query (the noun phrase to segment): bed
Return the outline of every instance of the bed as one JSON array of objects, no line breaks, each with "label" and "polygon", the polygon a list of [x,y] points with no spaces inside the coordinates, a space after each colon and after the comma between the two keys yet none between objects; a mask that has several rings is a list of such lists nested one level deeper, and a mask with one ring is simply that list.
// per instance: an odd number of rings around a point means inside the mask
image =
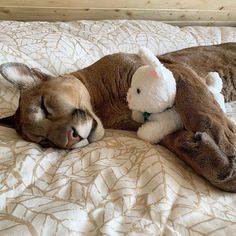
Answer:
[{"label": "bed", "polygon": [[[196,173],[168,150],[159,145],[153,145],[138,139],[134,132],[115,130],[106,130],[104,138],[81,149],[69,151],[50,148],[43,148],[36,144],[24,141],[13,129],[0,126],[0,235],[146,235],[234,235],[236,228],[236,198],[235,194],[224,192],[214,187]],[[71,72],[87,66],[108,54],[122,51],[136,53],[140,46],[149,47],[155,54],[161,54],[192,46],[217,44],[225,42],[236,42],[236,28],[232,27],[218,26],[213,27],[189,26],[181,27],[156,21],[138,20],[115,20],[88,21],[84,20],[68,22],[44,22],[0,21],[0,62],[17,61],[39,69],[52,75],[58,75]],[[13,114],[18,104],[19,93],[0,77],[0,118]],[[236,123],[236,101],[227,104],[227,115]]]}]

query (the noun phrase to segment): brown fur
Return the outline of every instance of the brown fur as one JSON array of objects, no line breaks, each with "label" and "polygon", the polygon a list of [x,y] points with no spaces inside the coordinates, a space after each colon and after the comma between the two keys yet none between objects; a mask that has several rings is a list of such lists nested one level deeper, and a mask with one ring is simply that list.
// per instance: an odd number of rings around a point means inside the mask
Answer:
[{"label": "brown fur", "polygon": [[235,73],[236,67],[236,43],[226,43],[221,45],[209,46],[202,46],[189,48],[166,54],[159,57],[160,60],[165,63],[166,66],[176,64],[180,64],[185,67],[189,67],[195,71],[199,76],[204,77],[210,72],[214,71],[218,72],[223,80],[223,92],[226,102],[232,101],[236,100],[236,71]]},{"label": "brown fur", "polygon": [[[236,43],[229,43],[215,46],[201,47],[196,47],[182,50],[164,55],[159,57],[160,61],[173,72],[177,82],[176,106],[186,129],[170,135],[162,140],[162,144],[175,153],[200,174],[210,181],[214,185],[224,190],[229,191],[236,192],[236,184],[235,163],[236,150],[235,125],[230,122],[225,116],[209,92],[204,83],[204,78],[207,73],[211,71],[217,71],[223,79],[224,84],[224,88],[223,92],[227,101],[234,100],[236,96]],[[94,111],[101,120],[105,128],[136,130],[141,125],[131,120],[131,113],[128,108],[126,100],[127,91],[130,86],[132,76],[138,67],[142,65],[140,58],[134,54],[116,53],[118,54],[109,55],[104,57],[92,65],[82,70],[72,73],[71,80],[76,83],[73,78],[77,78],[85,85],[86,89],[85,94],[89,93],[91,98],[91,104]],[[63,101],[55,98],[59,97],[66,97],[72,108],[79,106],[75,99],[70,99],[70,96],[79,92],[75,86],[69,86],[71,91],[60,90],[61,83],[57,83],[56,92],[54,88],[49,89],[45,83],[53,83],[41,81],[41,84],[32,87],[27,94],[22,93],[20,104],[22,110],[33,101],[28,99],[36,88],[47,96],[50,96],[51,91],[54,95],[54,100],[58,100],[55,106],[65,110]],[[90,98],[86,95],[81,101],[85,106],[89,107]],[[25,113],[23,116],[20,112],[20,122],[28,121]],[[70,118],[70,113],[64,110],[62,114],[66,113]],[[54,117],[54,122],[57,122],[60,118]],[[64,142],[59,142],[63,148]],[[36,123],[30,127],[37,127]],[[69,126],[68,122],[64,121],[66,125]]]},{"label": "brown fur", "polygon": [[[162,144],[175,153],[200,174],[206,178],[214,185],[224,190],[236,192],[236,179],[234,162],[236,154],[236,144],[235,125],[227,119],[209,91],[204,84],[204,78],[208,72],[217,71],[223,80],[224,86],[223,93],[227,101],[236,100],[236,43],[229,43],[215,46],[201,47],[195,47],[167,54],[159,57],[160,61],[172,71],[177,81],[176,107],[181,116],[186,130],[168,136],[162,140]],[[81,71],[73,73],[76,77],[83,81],[94,98],[93,103],[96,112],[101,119],[106,128],[112,128],[136,130],[139,125],[130,120],[130,112],[127,107],[126,98],[127,89],[129,88],[131,78],[134,72],[141,64],[140,60],[136,55],[124,54],[115,54],[105,57],[91,66]],[[93,75],[96,75],[95,79],[91,79]]]}]

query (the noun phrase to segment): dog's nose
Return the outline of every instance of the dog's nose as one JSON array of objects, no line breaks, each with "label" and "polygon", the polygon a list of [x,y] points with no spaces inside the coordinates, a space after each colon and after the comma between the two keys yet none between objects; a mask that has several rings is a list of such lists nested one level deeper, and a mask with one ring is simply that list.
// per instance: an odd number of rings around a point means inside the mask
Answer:
[{"label": "dog's nose", "polygon": [[72,116],[75,116],[80,118],[81,119],[85,119],[87,114],[84,110],[76,108],[77,109],[74,109],[73,113],[72,111]]},{"label": "dog's nose", "polygon": [[66,146],[66,148],[71,148],[74,144],[79,142],[81,141],[81,137],[78,135],[77,131],[73,128],[67,132],[67,141],[68,139]]}]

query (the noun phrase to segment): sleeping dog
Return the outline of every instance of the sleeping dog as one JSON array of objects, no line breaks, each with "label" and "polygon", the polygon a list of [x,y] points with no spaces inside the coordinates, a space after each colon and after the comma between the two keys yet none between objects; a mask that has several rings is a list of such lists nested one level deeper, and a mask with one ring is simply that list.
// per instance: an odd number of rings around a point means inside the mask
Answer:
[{"label": "sleeping dog", "polygon": [[[137,130],[139,124],[131,120],[131,115],[126,102],[126,94],[131,82],[132,75],[142,64],[141,60],[137,54],[116,53],[104,57],[89,67],[70,74],[57,77],[53,77],[19,63],[8,63],[1,65],[0,71],[4,78],[19,88],[21,92],[19,106],[14,116],[5,120],[14,120],[15,127],[20,135],[27,140],[47,146],[54,146],[67,149],[71,149],[79,147],[86,143],[97,141],[103,137],[105,128]],[[234,165],[236,153],[236,145],[235,126],[226,117],[213,97],[204,84],[204,79],[209,71],[217,71],[224,82],[223,92],[227,102],[236,99],[235,81],[236,77],[236,42],[214,46],[196,47],[182,50],[157,57],[173,73],[176,80],[177,89],[176,100],[176,107],[182,119],[185,129],[170,135],[162,140],[162,144],[178,155],[195,170],[219,188],[229,191],[236,191],[236,181]]]}]

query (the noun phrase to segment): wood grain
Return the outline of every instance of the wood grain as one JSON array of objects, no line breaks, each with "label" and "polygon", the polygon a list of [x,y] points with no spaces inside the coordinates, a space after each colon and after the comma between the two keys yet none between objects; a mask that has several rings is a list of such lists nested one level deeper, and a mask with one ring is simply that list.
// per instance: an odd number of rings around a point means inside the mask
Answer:
[{"label": "wood grain", "polygon": [[210,0],[212,1],[202,0],[198,1],[194,0],[170,0],[166,1],[156,0],[143,0],[139,1],[133,0],[125,1],[127,0],[103,0],[99,1],[91,0],[82,0],[78,1],[74,0],[65,1],[45,0],[38,1],[26,0],[0,0],[0,20],[41,21],[56,21],[87,20],[121,19],[134,19],[155,20],[184,25],[189,23],[193,25],[229,25],[236,26],[236,0]]},{"label": "wood grain", "polygon": [[0,6],[18,6],[31,7],[53,7],[58,8],[56,7],[88,8],[127,8],[150,9],[189,9],[210,10],[229,10],[236,9],[236,1],[234,0],[174,0],[130,0],[98,0],[100,1],[94,0],[44,0],[37,1],[29,0],[0,0]]}]

